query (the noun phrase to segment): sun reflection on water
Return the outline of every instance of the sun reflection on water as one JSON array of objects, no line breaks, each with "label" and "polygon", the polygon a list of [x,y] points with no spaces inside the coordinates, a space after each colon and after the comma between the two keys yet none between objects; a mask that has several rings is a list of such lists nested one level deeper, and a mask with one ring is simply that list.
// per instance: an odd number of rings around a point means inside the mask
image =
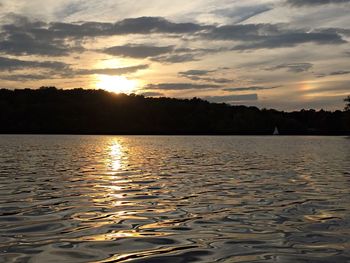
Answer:
[{"label": "sun reflection on water", "polygon": [[121,144],[117,141],[115,141],[110,147],[110,157],[111,167],[113,171],[113,172],[118,171],[122,168],[122,162],[124,155],[123,150]]}]

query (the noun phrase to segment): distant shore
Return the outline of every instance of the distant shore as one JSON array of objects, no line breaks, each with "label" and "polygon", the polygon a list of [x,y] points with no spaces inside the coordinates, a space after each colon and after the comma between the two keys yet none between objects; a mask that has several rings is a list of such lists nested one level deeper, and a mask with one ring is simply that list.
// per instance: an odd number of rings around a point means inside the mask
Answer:
[{"label": "distant shore", "polygon": [[213,103],[197,98],[188,99],[160,98],[152,98],[133,94],[129,95],[112,93],[102,90],[86,90],[82,89],[60,90],[53,87],[46,87],[36,90],[29,89],[15,90],[0,89],[0,134],[64,134],[87,135],[272,135],[277,127],[280,135],[332,135],[343,136],[350,135],[350,111],[303,110],[291,112],[286,112],[269,109],[260,109],[256,107],[238,106],[221,103]]}]

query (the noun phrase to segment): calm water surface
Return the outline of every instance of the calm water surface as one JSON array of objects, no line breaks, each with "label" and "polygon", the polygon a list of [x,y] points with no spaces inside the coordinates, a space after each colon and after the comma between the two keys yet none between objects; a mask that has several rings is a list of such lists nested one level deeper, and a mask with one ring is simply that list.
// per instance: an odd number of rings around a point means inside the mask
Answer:
[{"label": "calm water surface", "polygon": [[350,139],[339,137],[193,137],[73,136],[20,136],[2,135],[0,139],[0,262],[197,262],[350,262]]}]

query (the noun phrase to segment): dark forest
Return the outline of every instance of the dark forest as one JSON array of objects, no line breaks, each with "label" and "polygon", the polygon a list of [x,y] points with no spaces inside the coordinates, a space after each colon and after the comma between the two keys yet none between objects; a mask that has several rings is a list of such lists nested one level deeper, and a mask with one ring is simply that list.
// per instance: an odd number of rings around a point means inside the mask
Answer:
[{"label": "dark forest", "polygon": [[271,135],[277,126],[281,135],[350,135],[350,111],[348,98],[344,111],[304,110],[292,112],[286,112],[269,109],[260,109],[252,107],[213,103],[197,98],[188,99],[160,98],[151,98],[133,94],[129,95],[112,93],[102,90],[86,90],[82,89],[62,90],[51,87],[44,87],[35,90],[31,89],[12,90],[0,89],[0,133],[37,134],[169,134],[180,135],[184,134],[251,135]]}]

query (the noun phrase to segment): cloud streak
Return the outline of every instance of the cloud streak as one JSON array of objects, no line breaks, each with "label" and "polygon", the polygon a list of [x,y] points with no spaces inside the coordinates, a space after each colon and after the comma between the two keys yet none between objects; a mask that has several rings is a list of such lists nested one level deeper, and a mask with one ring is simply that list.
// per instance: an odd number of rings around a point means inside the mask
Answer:
[{"label": "cloud streak", "polygon": [[171,52],[174,50],[174,46],[161,46],[139,45],[134,45],[130,44],[130,45],[119,46],[115,46],[107,48],[102,51],[103,52],[110,55],[117,56],[135,58],[145,58],[159,56],[159,55]]},{"label": "cloud streak", "polygon": [[212,12],[214,14],[232,19],[237,24],[245,21],[253,17],[258,15],[269,11],[273,9],[274,8],[270,5],[266,4],[257,4],[253,6],[249,5],[241,6],[235,6],[234,8],[218,9]]},{"label": "cloud streak", "polygon": [[287,3],[290,5],[299,7],[304,6],[314,6],[332,4],[339,4],[350,3],[350,0],[287,0]]},{"label": "cloud streak", "polygon": [[210,82],[218,84],[225,84],[234,82],[233,80],[225,78],[220,78],[207,76],[209,75],[218,71],[219,70],[189,70],[187,71],[179,72],[178,75],[194,81]]},{"label": "cloud streak", "polygon": [[279,64],[279,65],[267,68],[265,68],[265,70],[272,71],[283,69],[285,69],[289,72],[296,73],[306,72],[310,70],[313,66],[313,64],[311,63],[287,63],[283,64]]},{"label": "cloud streak", "polygon": [[220,87],[219,85],[211,84],[204,84],[184,83],[162,83],[160,84],[150,84],[145,87],[145,89],[156,90],[190,90],[194,89],[198,90],[213,89],[221,88]]},{"label": "cloud streak", "polygon": [[221,90],[231,92],[244,91],[257,91],[266,90],[270,90],[282,87],[280,86],[267,87],[257,86],[252,86],[248,87],[244,87],[230,88],[225,88]]},{"label": "cloud streak", "polygon": [[73,74],[78,75],[92,75],[96,74],[105,75],[123,75],[136,72],[140,70],[148,69],[149,65],[138,65],[136,66],[124,67],[118,68],[114,68],[94,69],[82,69],[74,71]]},{"label": "cloud streak", "polygon": [[65,63],[53,61],[41,61],[43,62],[37,61],[30,61],[15,59],[4,57],[0,57],[0,70],[5,70],[9,71],[23,69],[31,69],[35,68],[48,69],[61,71],[62,70],[67,70],[69,67],[69,65]]},{"label": "cloud streak", "polygon": [[211,102],[222,103],[222,102],[229,103],[241,102],[248,101],[257,101],[258,99],[258,95],[256,94],[243,94],[239,95],[233,95],[215,96],[210,96],[204,97],[202,98]]}]

